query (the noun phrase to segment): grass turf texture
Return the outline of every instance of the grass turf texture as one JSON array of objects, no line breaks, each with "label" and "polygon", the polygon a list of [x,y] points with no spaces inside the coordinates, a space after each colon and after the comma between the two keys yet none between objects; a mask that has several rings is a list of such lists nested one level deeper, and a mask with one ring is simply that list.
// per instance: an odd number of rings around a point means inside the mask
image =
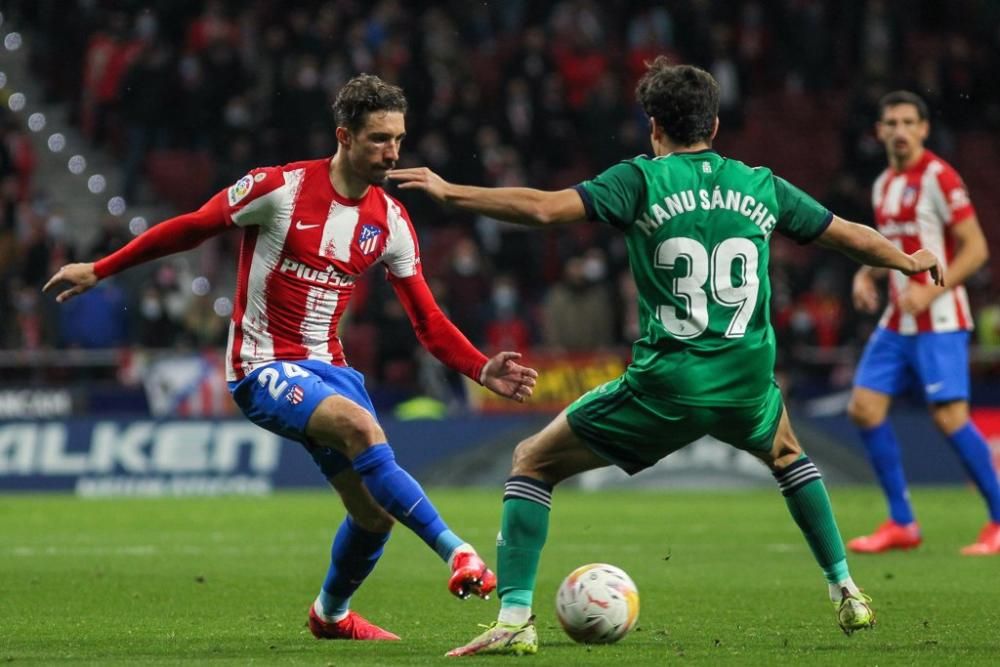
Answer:
[{"label": "grass turf texture", "polygon": [[[718,493],[556,493],[549,540],[542,562],[536,601],[541,648],[538,655],[520,659],[535,665],[789,664],[938,664],[995,665],[1000,659],[1000,558],[961,558],[957,549],[974,538],[984,519],[980,501],[970,490],[918,489],[912,494],[925,531],[925,545],[915,552],[851,558],[853,576],[874,598],[880,624],[875,630],[846,637],[838,630],[823,579],[777,491]],[[300,493],[261,498],[82,500],[68,497],[0,496],[0,662],[15,664],[242,664],[387,665],[448,664],[443,652],[472,638],[496,614],[497,600],[456,600],[446,592],[446,567],[406,529],[398,528],[379,566],[355,598],[354,609],[404,638],[397,643],[315,641],[305,627],[306,611],[325,574],[329,542],[343,511],[331,493]],[[574,644],[559,630],[552,606],[557,585],[574,566],[601,560],[623,567],[635,580],[642,596],[639,628],[617,645],[588,647]],[[500,490],[432,490],[432,496],[453,527],[494,562]],[[834,488],[831,493],[845,536],[866,532],[882,519],[882,498],[872,489]]]}]

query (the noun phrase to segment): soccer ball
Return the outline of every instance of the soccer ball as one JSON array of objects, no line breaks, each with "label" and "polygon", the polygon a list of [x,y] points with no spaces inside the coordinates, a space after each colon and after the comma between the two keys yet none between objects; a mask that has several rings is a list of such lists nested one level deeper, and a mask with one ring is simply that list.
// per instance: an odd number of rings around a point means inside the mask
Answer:
[{"label": "soccer ball", "polygon": [[636,625],[639,611],[639,597],[637,589],[631,578],[620,568],[607,564],[595,563],[578,567],[565,578],[558,590],[556,602],[557,617],[565,632],[575,641],[587,644],[609,644],[620,640]]}]

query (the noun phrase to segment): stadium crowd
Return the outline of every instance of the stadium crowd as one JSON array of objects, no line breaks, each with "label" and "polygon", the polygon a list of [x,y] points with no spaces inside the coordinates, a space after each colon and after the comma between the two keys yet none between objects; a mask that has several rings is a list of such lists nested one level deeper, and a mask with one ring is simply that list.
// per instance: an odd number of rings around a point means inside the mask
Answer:
[{"label": "stadium crowd", "polygon": [[[751,163],[779,155],[792,176],[838,214],[859,221],[871,220],[868,188],[886,160],[871,130],[878,96],[897,86],[918,90],[935,110],[931,147],[953,160],[965,133],[1000,129],[1000,88],[992,85],[994,64],[1000,61],[1000,5],[986,0],[861,0],[831,4],[822,0],[676,1],[585,0],[405,3],[400,0],[107,2],[76,0],[14,0],[8,4],[6,25],[17,24],[30,48],[32,71],[41,79],[48,102],[67,106],[72,121],[95,147],[113,154],[122,167],[125,201],[150,203],[164,198],[153,164],[167,156],[208,167],[183,188],[186,199],[169,201],[180,212],[235,181],[251,167],[327,155],[336,149],[329,107],[334,93],[353,74],[367,70],[404,87],[410,103],[401,167],[424,164],[458,182],[558,188],[572,185],[623,158],[648,151],[648,128],[631,92],[646,60],[661,52],[711,70],[722,86],[720,150]],[[114,280],[76,308],[50,309],[37,291],[46,277],[67,260],[92,259],[128,241],[127,217],[83,221],[50,205],[53,195],[37,175],[21,117],[7,112],[0,123],[0,313],[0,348],[224,345],[227,311],[214,299],[229,295],[236,235],[208,246],[196,272],[188,262],[165,260],[144,280]],[[401,193],[421,237],[424,266],[439,300],[459,327],[487,350],[544,346],[567,351],[623,346],[636,337],[634,294],[622,240],[613,230],[596,225],[574,231],[528,235],[512,226],[442,210],[425,197]],[[776,240],[773,253],[774,321],[783,353],[812,349],[793,364],[802,387],[848,384],[853,360],[814,352],[861,345],[874,323],[856,315],[847,298],[852,266],[836,257]],[[364,282],[348,324],[347,351],[353,363],[384,382],[411,385],[419,381],[417,346],[403,310],[381,280]],[[994,284],[984,275],[969,285],[979,316],[979,345],[1000,347],[1000,308],[987,298]],[[69,226],[101,225],[96,245],[77,247]],[[200,273],[214,286],[210,294],[193,294],[190,285]],[[991,210],[979,213],[988,237],[1000,238]]]}]

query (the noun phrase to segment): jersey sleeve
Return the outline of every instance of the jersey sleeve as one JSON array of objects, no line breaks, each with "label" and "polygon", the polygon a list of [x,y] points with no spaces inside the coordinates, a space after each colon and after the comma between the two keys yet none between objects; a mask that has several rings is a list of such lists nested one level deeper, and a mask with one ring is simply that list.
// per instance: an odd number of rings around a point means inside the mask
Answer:
[{"label": "jersey sleeve", "polygon": [[612,166],[594,178],[576,185],[574,189],[580,194],[589,220],[607,223],[619,228],[624,228],[632,224],[637,217],[640,204],[645,198],[646,186],[644,177],[639,167],[629,161],[624,161]]},{"label": "jersey sleeve", "polygon": [[279,167],[255,168],[225,190],[224,211],[228,221],[240,227],[253,226],[266,226],[275,218],[285,198],[283,196],[285,182],[284,171]]},{"label": "jersey sleeve", "polygon": [[417,237],[407,212],[401,205],[390,197],[386,197],[387,205],[386,213],[389,236],[381,260],[386,267],[390,278],[407,278],[421,273],[420,258]]},{"label": "jersey sleeve", "polygon": [[832,221],[834,214],[810,196],[778,176],[773,176],[775,195],[779,210],[777,231],[803,245],[816,239],[825,231]]},{"label": "jersey sleeve", "polygon": [[957,171],[949,166],[945,166],[936,176],[937,185],[940,189],[941,198],[934,198],[936,208],[941,219],[947,226],[956,223],[976,214],[966,187]]}]

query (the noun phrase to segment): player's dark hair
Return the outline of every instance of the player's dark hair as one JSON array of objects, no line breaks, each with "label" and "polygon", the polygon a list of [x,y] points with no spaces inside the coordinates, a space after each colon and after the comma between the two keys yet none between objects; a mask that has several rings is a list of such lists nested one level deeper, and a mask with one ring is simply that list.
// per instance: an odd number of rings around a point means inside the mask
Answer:
[{"label": "player's dark hair", "polygon": [[637,84],[636,93],[637,99],[648,116],[655,119],[674,144],[688,146],[711,139],[719,109],[720,99],[719,83],[706,71],[690,65],[673,65],[666,56],[660,55],[647,65],[647,70]]},{"label": "player's dark hair", "polygon": [[912,92],[904,90],[897,90],[885,94],[880,100],[878,104],[879,118],[881,118],[887,108],[905,104],[913,105],[916,109],[920,120],[927,120],[929,117],[929,109],[927,103],[918,95]]},{"label": "player's dark hair", "polygon": [[403,113],[407,112],[407,101],[401,88],[385,82],[377,76],[368,74],[361,74],[349,80],[339,91],[332,107],[336,125],[345,127],[353,133],[364,127],[368,113],[383,111],[395,111]]}]

